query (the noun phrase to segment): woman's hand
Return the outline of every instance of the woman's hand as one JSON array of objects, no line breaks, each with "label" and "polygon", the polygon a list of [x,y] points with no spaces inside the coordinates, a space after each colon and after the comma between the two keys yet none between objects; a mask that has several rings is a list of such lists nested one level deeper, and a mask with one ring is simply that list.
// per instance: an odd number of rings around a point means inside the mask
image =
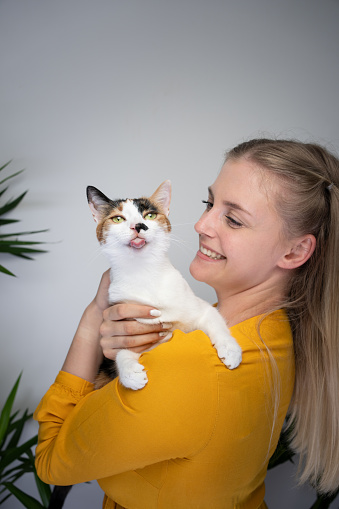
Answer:
[{"label": "woman's hand", "polygon": [[101,338],[100,343],[105,357],[114,360],[119,350],[123,348],[127,348],[139,353],[149,348],[157,342],[167,335],[166,329],[170,328],[171,324],[159,324],[153,325],[143,324],[135,320],[135,318],[152,318],[159,316],[159,312],[152,307],[138,304],[128,303],[120,303],[107,308],[103,313],[103,321],[100,330]]}]

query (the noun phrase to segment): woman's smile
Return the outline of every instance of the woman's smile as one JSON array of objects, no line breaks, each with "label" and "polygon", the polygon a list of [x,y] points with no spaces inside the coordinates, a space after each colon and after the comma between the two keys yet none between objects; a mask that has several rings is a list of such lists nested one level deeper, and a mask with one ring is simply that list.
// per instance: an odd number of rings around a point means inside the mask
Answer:
[{"label": "woman's smile", "polygon": [[199,248],[198,255],[199,256],[203,259],[208,259],[208,261],[214,260],[213,261],[225,260],[227,258],[226,257],[217,252],[214,251],[208,247],[201,244]]}]

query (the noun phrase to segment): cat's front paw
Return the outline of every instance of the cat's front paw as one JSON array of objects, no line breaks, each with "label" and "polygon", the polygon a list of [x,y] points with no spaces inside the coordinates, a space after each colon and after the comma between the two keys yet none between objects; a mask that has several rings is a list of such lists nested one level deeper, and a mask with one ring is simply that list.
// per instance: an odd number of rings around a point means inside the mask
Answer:
[{"label": "cat's front paw", "polygon": [[143,368],[140,364],[137,365],[142,369],[138,372],[133,365],[133,368],[120,374],[119,377],[121,384],[125,387],[134,390],[139,390],[143,388],[147,384],[148,380],[146,373]]},{"label": "cat's front paw", "polygon": [[139,355],[132,352],[128,350],[122,350],[117,354],[116,363],[118,368],[119,376],[120,383],[125,387],[134,390],[138,390],[143,388],[147,384],[148,380],[146,373],[143,366],[138,362]]},{"label": "cat's front paw", "polygon": [[242,351],[239,345],[235,344],[230,345],[224,345],[217,348],[217,352],[219,357],[227,367],[232,370],[238,367],[241,362],[242,358]]}]

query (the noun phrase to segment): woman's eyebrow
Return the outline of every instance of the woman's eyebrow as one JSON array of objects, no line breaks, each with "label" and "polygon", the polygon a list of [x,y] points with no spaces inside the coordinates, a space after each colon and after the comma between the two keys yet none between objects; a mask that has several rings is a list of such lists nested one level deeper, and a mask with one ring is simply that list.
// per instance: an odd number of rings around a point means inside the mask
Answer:
[{"label": "woman's eyebrow", "polygon": [[[250,216],[252,216],[252,214],[241,206],[239,204],[225,200],[223,202],[224,205],[233,209],[238,210]],[[211,198],[214,199],[214,195],[212,190],[211,187],[208,187],[208,192]]]}]

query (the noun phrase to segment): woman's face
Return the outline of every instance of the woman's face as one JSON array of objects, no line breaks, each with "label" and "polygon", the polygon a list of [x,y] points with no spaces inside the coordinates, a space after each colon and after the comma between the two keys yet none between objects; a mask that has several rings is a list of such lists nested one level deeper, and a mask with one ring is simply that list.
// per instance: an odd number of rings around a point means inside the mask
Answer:
[{"label": "woman's face", "polygon": [[199,249],[190,267],[191,273],[195,279],[207,283],[215,289],[219,299],[250,290],[266,289],[284,279],[286,271],[278,265],[288,248],[288,243],[282,232],[282,223],[274,208],[272,196],[277,184],[267,171],[258,168],[248,160],[243,158],[238,160],[227,160],[214,184],[210,187],[205,211],[195,227],[199,237]]}]

